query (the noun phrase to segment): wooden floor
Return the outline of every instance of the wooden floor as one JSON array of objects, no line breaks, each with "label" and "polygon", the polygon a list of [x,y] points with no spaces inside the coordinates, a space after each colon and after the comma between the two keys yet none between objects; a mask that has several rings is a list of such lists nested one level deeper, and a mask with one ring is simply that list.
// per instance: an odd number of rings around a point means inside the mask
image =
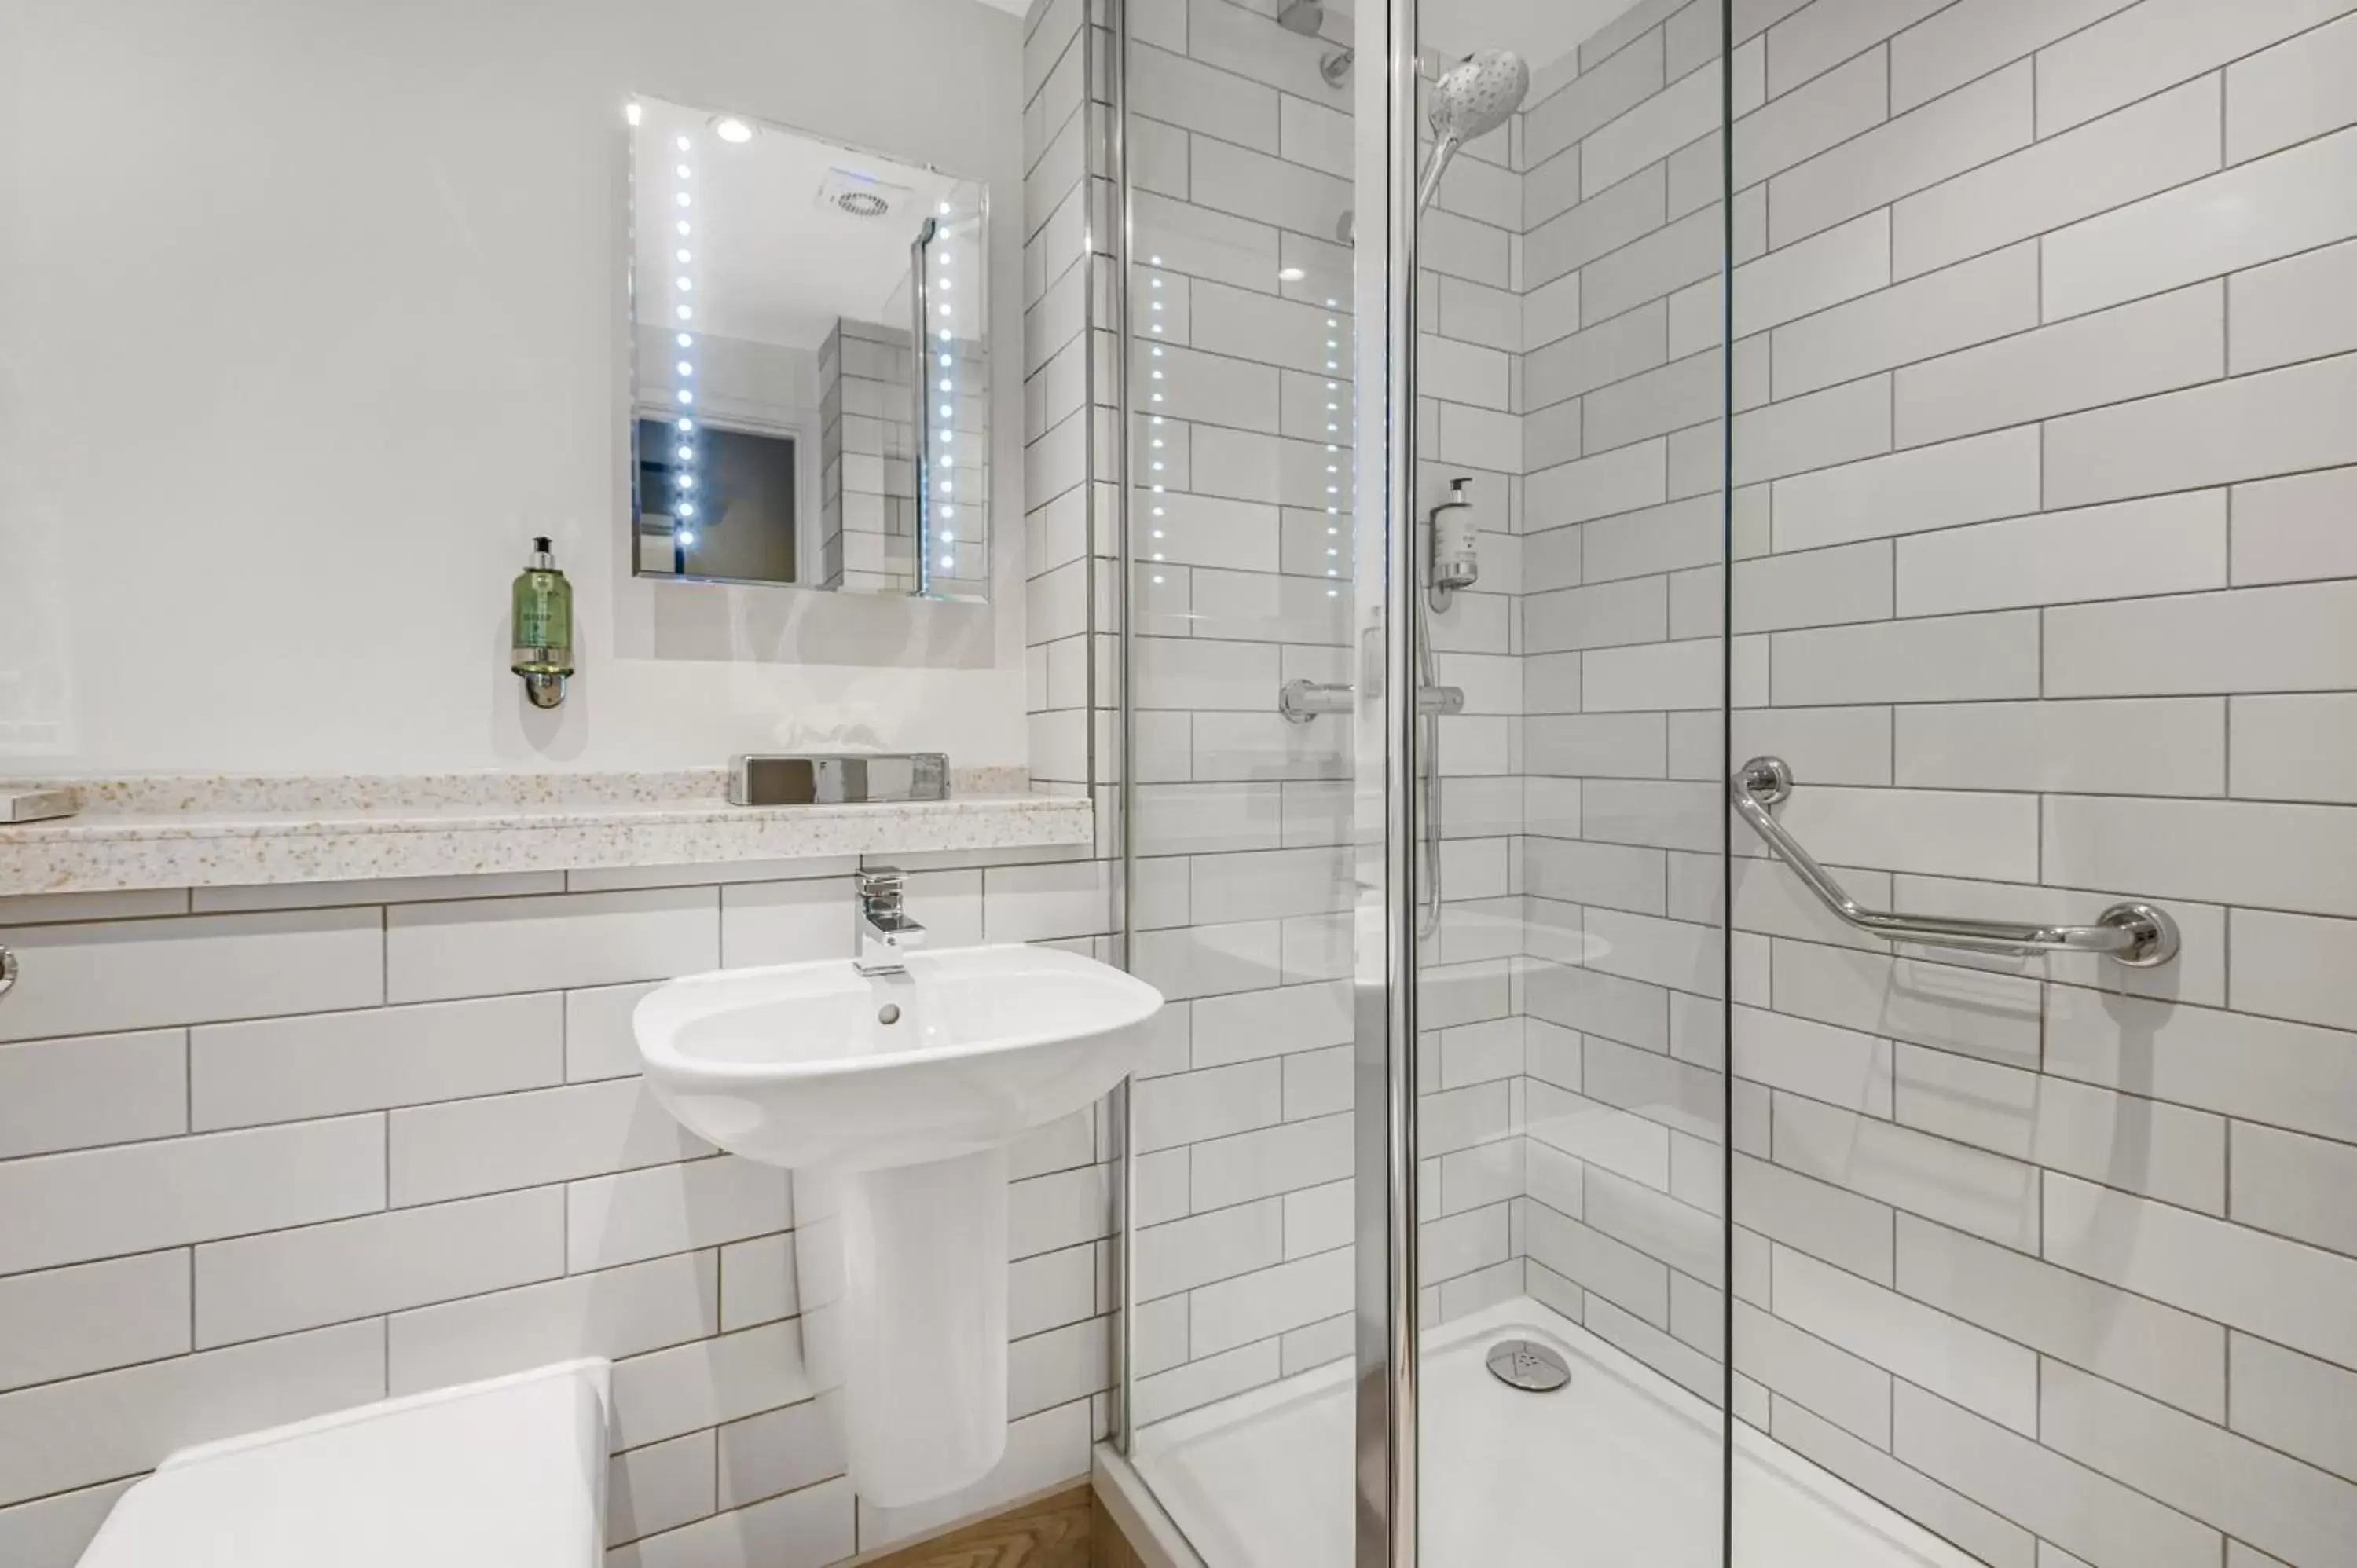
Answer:
[{"label": "wooden floor", "polygon": [[1004,1514],[870,1563],[865,1568],[1143,1568],[1143,1563],[1093,1496],[1091,1487],[1083,1483]]}]

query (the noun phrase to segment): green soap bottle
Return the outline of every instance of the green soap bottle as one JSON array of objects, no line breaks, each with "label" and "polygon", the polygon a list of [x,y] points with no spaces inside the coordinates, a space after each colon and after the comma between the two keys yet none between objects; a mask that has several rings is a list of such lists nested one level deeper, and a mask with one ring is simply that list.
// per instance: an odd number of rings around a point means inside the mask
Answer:
[{"label": "green soap bottle", "polygon": [[511,596],[511,670],[524,681],[528,696],[535,706],[551,709],[564,701],[566,679],[574,672],[572,644],[572,590],[569,582],[554,564],[549,537],[535,537],[533,553],[524,570],[514,580]]}]

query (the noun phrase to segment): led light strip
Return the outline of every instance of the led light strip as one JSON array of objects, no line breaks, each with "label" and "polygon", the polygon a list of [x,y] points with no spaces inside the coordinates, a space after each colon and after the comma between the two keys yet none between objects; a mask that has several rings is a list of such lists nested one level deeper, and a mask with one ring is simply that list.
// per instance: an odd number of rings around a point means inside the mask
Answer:
[{"label": "led light strip", "polygon": [[696,543],[701,479],[699,421],[694,411],[697,360],[694,252],[700,213],[695,207],[694,138],[684,134],[673,137],[673,202],[675,239],[673,283],[676,386],[674,495],[672,499],[674,553],[683,553]]},{"label": "led light strip", "polygon": [[[942,523],[936,535],[942,546],[955,545],[954,458],[956,397],[954,319],[956,304],[946,296],[953,290],[952,266],[956,247],[944,222],[942,243],[931,249],[937,252],[931,288],[938,304],[937,391],[941,398],[938,409],[940,422],[935,427],[941,450],[931,471],[940,475],[938,492],[943,499],[931,511]],[[954,570],[954,550],[945,550],[937,559],[940,570]],[[922,378],[924,345],[917,344],[915,373]],[[937,214],[945,220],[951,212],[951,202],[942,201]],[[919,550],[928,548],[928,542],[920,542]]]}]

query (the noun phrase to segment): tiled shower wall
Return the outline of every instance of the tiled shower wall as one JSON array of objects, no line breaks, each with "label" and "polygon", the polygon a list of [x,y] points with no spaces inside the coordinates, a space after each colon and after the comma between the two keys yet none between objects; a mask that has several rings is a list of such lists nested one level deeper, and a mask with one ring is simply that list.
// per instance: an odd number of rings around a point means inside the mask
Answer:
[{"label": "tiled shower wall", "polygon": [[[848,953],[851,860],[0,900],[0,940],[23,958],[23,978],[0,1010],[0,1561],[12,1568],[67,1568],[127,1483],[177,1447],[366,1402],[589,1354],[615,1359],[608,1561],[617,1568],[816,1568],[1083,1473],[1108,1367],[1110,1166],[1094,1110],[1028,1137],[1014,1158],[1009,1459],[974,1493],[913,1509],[875,1509],[853,1495],[830,1405],[803,1373],[787,1175],[717,1153],[680,1129],[640,1086],[628,1015],[651,982],[683,972]],[[914,856],[909,902],[938,942],[1087,940],[1103,929],[1092,866],[1039,854],[1017,863]]]},{"label": "tiled shower wall", "polygon": [[[2347,0],[1844,3],[1736,5],[1735,748],[1783,754],[1802,781],[1785,820],[1870,905],[2082,921],[2122,896],[2162,901],[2185,926],[2184,957],[2148,973],[2083,960],[1982,962],[1856,938],[1738,840],[1734,1013],[1737,1387],[1741,1415],[2000,1568],[2345,1565],[2357,1541],[2357,1239],[2342,1211],[2357,1162],[2357,792],[2347,783],[2357,726],[2357,21]],[[1525,117],[1533,253],[1544,222],[1544,119],[1582,120],[1579,222],[1620,226],[1581,270],[1578,335],[1525,362],[1526,394],[1578,393],[1585,445],[1559,489],[1532,477],[1527,687],[1540,693],[1551,635],[1580,640],[1577,721],[1529,720],[1530,766],[1581,777],[1583,840],[1618,838],[1605,800],[1640,801],[1632,820],[1690,829],[1623,877],[1596,852],[1564,884],[1587,908],[1587,952],[1663,952],[1700,976],[1717,819],[1714,540],[1706,451],[1674,427],[1706,412],[1708,237],[1672,238],[1717,174],[1709,87],[1682,78],[1718,7],[1645,5],[1583,52],[1580,78]],[[1667,1247],[1671,1332],[1704,1347],[1708,1258]],[[1681,1114],[1701,1118],[1711,1086],[1697,1077],[1648,1090],[1631,1109],[1668,1126],[1674,1198]],[[1617,256],[1663,286],[1698,281],[1641,315],[1597,292]],[[1576,588],[1544,545],[1556,503],[1583,511]],[[1659,1047],[1599,1011],[1577,1018],[1593,1099],[1602,1039]],[[1585,1149],[1591,1227],[1598,1167],[1651,1188],[1600,1137]],[[1682,1052],[1680,1002],[1710,988],[1673,976],[1666,1078]],[[1624,1313],[1633,1289],[1598,1271],[1572,1275]]]}]

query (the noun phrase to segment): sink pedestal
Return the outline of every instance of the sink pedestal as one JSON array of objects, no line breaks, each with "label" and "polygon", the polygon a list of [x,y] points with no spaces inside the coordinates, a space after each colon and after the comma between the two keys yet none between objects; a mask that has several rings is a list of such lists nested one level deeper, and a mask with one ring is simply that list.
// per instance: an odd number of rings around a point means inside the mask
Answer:
[{"label": "sink pedestal", "polygon": [[806,1359],[818,1388],[840,1386],[848,1472],[864,1500],[892,1507],[939,1497],[977,1482],[994,1467],[1006,1449],[1007,1413],[1008,1152],[1002,1146],[939,1161],[861,1172],[800,1171],[795,1174],[796,1260],[802,1293]]},{"label": "sink pedestal", "polygon": [[815,1383],[840,1407],[849,1475],[865,1502],[893,1508],[955,1494],[990,1474],[1007,1446],[1008,1147],[1032,1131],[1076,1115],[1103,1098],[1146,1055],[1163,998],[1146,983],[1075,952],[1006,945],[909,953],[905,974],[873,976],[841,959],[693,976],[668,982],[638,1002],[632,1023],[647,1085],[683,1126],[736,1155],[793,1171],[804,1359]]}]

